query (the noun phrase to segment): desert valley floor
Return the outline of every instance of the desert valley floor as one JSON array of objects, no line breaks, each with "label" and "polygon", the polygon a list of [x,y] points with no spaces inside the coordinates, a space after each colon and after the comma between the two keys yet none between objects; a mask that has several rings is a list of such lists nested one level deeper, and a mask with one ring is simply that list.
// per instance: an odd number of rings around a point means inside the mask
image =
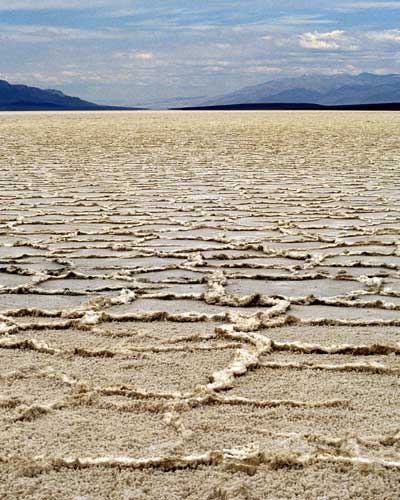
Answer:
[{"label": "desert valley floor", "polygon": [[89,113],[2,113],[0,122],[0,499],[95,500],[105,499],[272,500],[398,499],[400,494],[400,114],[336,112],[97,112]]}]

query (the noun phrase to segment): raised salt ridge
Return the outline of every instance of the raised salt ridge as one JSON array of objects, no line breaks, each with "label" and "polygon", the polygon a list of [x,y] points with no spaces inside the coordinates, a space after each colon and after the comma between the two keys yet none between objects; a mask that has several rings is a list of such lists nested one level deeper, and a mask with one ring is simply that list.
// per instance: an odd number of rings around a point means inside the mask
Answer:
[{"label": "raised salt ridge", "polygon": [[330,113],[298,112],[178,113],[146,112],[142,113],[0,114],[0,407],[0,497],[6,499],[174,499],[367,499],[397,498],[400,461],[399,443],[400,305],[400,187],[398,139],[400,116],[392,113]]}]

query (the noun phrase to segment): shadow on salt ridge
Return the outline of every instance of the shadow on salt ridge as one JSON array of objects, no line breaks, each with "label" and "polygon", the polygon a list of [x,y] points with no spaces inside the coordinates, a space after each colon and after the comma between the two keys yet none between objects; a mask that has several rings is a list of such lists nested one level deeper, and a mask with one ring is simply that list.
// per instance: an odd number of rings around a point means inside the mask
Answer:
[{"label": "shadow on salt ridge", "polygon": [[157,283],[166,282],[175,283],[195,281],[202,280],[206,277],[204,272],[196,271],[185,269],[166,269],[168,270],[152,271],[141,273],[139,272],[133,275],[140,282],[145,282]]},{"label": "shadow on salt ridge", "polygon": [[41,255],[45,254],[47,250],[44,250],[27,247],[0,247],[0,257],[3,261],[18,258],[24,255],[29,256]]},{"label": "shadow on salt ridge", "polygon": [[317,297],[329,297],[346,294],[355,291],[365,289],[365,285],[359,282],[338,280],[320,279],[310,280],[304,279],[285,281],[268,281],[239,279],[237,280],[231,280],[226,287],[226,292],[237,295],[246,295],[254,293],[259,293],[263,295],[279,295],[289,297],[304,297],[312,294]]},{"label": "shadow on salt ridge", "polygon": [[29,283],[32,280],[33,276],[25,276],[11,273],[1,272],[0,273],[0,287],[11,288],[24,285]]},{"label": "shadow on salt ridge", "polygon": [[126,281],[111,279],[85,279],[76,278],[72,279],[50,279],[40,284],[39,287],[45,290],[68,290],[80,292],[85,291],[91,291],[89,292],[100,290],[107,288],[118,290],[129,288],[130,283]]},{"label": "shadow on salt ridge", "polygon": [[77,257],[72,260],[76,266],[87,267],[113,267],[121,269],[131,269],[159,267],[166,267],[182,263],[184,260],[182,259],[166,257],[167,258],[153,257],[129,257],[124,259],[111,257],[107,258],[96,257],[90,258]]},{"label": "shadow on salt ridge", "polygon": [[327,347],[332,345],[345,344],[357,345],[390,344],[398,342],[400,335],[400,327],[396,326],[388,326],[384,328],[381,326],[333,326],[320,325],[316,326],[304,325],[292,325],[278,328],[266,329],[259,331],[265,336],[279,342],[297,342],[317,344]]},{"label": "shadow on salt ridge", "polygon": [[329,306],[318,305],[304,306],[297,306],[295,305],[291,307],[290,314],[301,320],[307,321],[330,320],[336,320],[346,322],[362,322],[368,325],[368,323],[376,321],[390,321],[392,320],[400,322],[400,316],[399,311],[386,310],[375,308],[363,308],[351,307]]},{"label": "shadow on salt ridge", "polygon": [[[134,314],[138,315],[155,312],[165,312],[176,315],[191,313],[210,315],[218,315],[225,316],[227,312],[243,312],[243,308],[225,306],[211,305],[199,300],[175,299],[169,300],[140,298],[129,304],[114,306],[107,309],[108,313],[117,315],[126,314]],[[250,314],[254,312],[260,311],[260,308],[254,307],[247,307],[245,311]]]},{"label": "shadow on salt ridge", "polygon": [[146,247],[157,249],[161,247],[167,251],[175,251],[193,249],[205,249],[203,250],[211,249],[215,249],[222,248],[227,245],[223,243],[210,240],[205,241],[194,239],[173,239],[155,238],[144,242],[137,246],[137,248],[148,248]]},{"label": "shadow on salt ridge", "polygon": [[392,256],[361,256],[343,255],[325,259],[324,262],[327,266],[334,264],[338,264],[345,265],[351,264],[355,262],[360,262],[364,266],[375,266],[380,267],[385,265],[394,266],[400,270],[400,257],[391,255]]},{"label": "shadow on salt ridge", "polygon": [[74,309],[78,308],[84,304],[88,300],[87,296],[48,295],[32,294],[10,294],[4,295],[0,295],[0,311],[7,311],[5,310],[13,311],[21,309],[27,309],[34,308],[53,311],[57,310]]}]

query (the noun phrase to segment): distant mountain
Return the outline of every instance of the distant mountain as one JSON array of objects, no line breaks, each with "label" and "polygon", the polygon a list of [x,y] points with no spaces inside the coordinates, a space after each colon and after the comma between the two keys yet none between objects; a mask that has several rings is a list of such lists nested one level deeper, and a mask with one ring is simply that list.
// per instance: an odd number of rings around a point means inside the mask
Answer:
[{"label": "distant mountain", "polygon": [[305,75],[293,78],[283,78],[256,85],[243,88],[232,93],[210,99],[202,102],[202,106],[213,106],[230,105],[250,103],[254,104],[261,103],[267,104],[274,103],[310,103],[330,106],[341,105],[374,104],[400,102],[400,74],[377,75],[368,73],[362,73],[358,75],[343,74],[335,75]]},{"label": "distant mountain", "polygon": [[71,97],[58,90],[51,89],[45,90],[39,88],[22,85],[13,85],[4,80],[0,80],[0,111],[17,110],[15,111],[24,110],[107,110],[130,109],[135,108],[126,108],[98,105],[81,99],[77,97]]},{"label": "distant mountain", "polygon": [[187,97],[185,96],[181,97],[165,98],[150,98],[142,102],[138,102],[134,105],[142,107],[149,109],[166,110],[172,108],[176,108],[180,107],[201,105],[207,98],[206,94],[201,96],[191,96]]}]

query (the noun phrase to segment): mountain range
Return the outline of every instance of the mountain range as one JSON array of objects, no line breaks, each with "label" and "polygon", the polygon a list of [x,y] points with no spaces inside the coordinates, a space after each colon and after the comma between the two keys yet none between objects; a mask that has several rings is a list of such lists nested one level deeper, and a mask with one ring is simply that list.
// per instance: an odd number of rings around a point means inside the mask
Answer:
[{"label": "mountain range", "polygon": [[[261,109],[259,105],[283,105],[283,109],[290,109],[290,105],[295,109],[299,109],[298,105],[326,106],[330,107],[356,105],[377,105],[385,103],[400,103],[400,74],[392,74],[380,75],[365,73],[354,75],[344,73],[333,75],[321,75],[313,74],[296,77],[278,79],[240,89],[230,93],[212,98],[196,97],[178,97],[164,102],[160,99],[156,99],[151,107],[157,109],[174,106],[202,107],[255,105],[255,109]],[[24,85],[13,85],[4,80],[0,80],[0,110],[103,110],[144,109],[140,107],[120,107],[99,105],[79,98],[69,96],[58,90],[50,89],[45,90]]]},{"label": "mountain range", "polygon": [[97,105],[97,104],[74,97],[69,96],[58,90],[50,89],[44,90],[39,88],[22,85],[13,85],[4,80],[0,80],[0,110],[14,110],[18,111],[35,110],[105,110],[134,109],[132,108],[122,108],[118,107]]},{"label": "mountain range", "polygon": [[368,73],[362,73],[358,75],[345,74],[329,75],[305,75],[297,77],[279,79],[252,86],[245,87],[231,93],[203,101],[201,106],[215,106],[245,104],[298,103],[310,103],[328,106],[389,103],[400,102],[400,74],[379,75]]}]

